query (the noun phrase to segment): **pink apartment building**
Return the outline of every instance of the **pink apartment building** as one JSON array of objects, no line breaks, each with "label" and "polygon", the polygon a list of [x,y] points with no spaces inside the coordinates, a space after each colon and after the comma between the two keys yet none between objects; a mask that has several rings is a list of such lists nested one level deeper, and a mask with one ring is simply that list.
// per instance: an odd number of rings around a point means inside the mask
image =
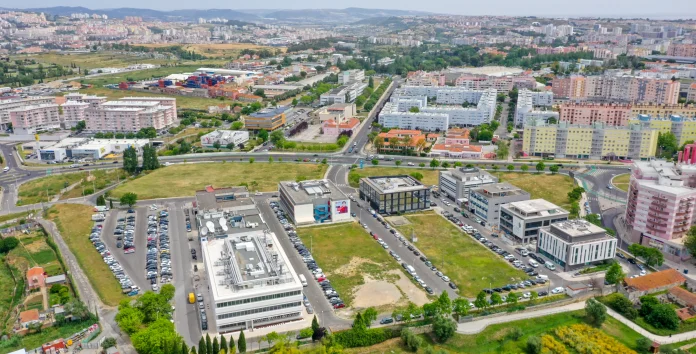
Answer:
[{"label": "pink apartment building", "polygon": [[671,56],[690,57],[696,57],[696,44],[670,44],[667,51],[667,55]]},{"label": "pink apartment building", "polygon": [[606,104],[584,103],[572,103],[570,104],[563,104],[559,106],[559,121],[568,122],[571,124],[588,125],[599,122],[612,126],[627,126],[631,113],[631,106],[626,104]]},{"label": "pink apartment building", "polygon": [[636,161],[633,166],[628,195],[628,200],[625,215],[625,219],[629,232],[629,238],[631,242],[653,247],[660,249],[669,260],[684,260],[691,257],[683,245],[684,238],[692,223],[694,216],[694,204],[696,204],[696,189],[694,183],[696,176],[696,145],[686,146],[685,152],[680,152],[680,162],[676,164],[664,160]]},{"label": "pink apartment building", "polygon": [[91,131],[110,132],[136,132],[143,128],[152,127],[158,130],[166,128],[174,124],[177,119],[175,106],[164,106],[155,101],[120,100],[118,101],[110,101],[93,108],[86,109],[86,120],[87,130]]},{"label": "pink apartment building", "polygon": [[575,76],[552,79],[552,89],[554,96],[576,100],[588,100],[604,102],[613,102],[620,101],[630,103],[669,104],[678,104],[680,85],[679,81],[675,81],[662,79],[627,76],[616,76],[600,75],[598,76]]},{"label": "pink apartment building", "polygon": [[60,127],[61,120],[59,112],[59,106],[56,104],[40,104],[21,107],[8,112],[12,123],[13,129],[16,134],[34,134],[37,129],[51,129]]}]

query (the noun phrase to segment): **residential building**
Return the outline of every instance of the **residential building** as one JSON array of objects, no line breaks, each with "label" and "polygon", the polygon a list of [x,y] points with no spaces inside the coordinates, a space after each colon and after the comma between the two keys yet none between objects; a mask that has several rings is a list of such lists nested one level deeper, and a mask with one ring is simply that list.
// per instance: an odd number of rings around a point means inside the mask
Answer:
[{"label": "residential building", "polygon": [[468,202],[471,189],[492,184],[497,183],[497,179],[486,171],[473,167],[461,167],[452,169],[442,170],[439,171],[439,190],[441,194],[455,201],[460,205],[464,205]]},{"label": "residential building", "polygon": [[[87,129],[88,131],[97,132],[136,132],[141,129],[151,127],[157,130],[165,129],[177,123],[176,106],[171,104],[164,105],[156,100],[150,99],[142,101],[127,98],[123,98],[118,101],[109,101],[94,107],[87,108],[85,112]],[[169,98],[162,98],[168,103]]]},{"label": "residential building", "polygon": [[470,189],[470,195],[467,207],[473,214],[485,221],[486,225],[499,225],[500,205],[518,201],[529,200],[531,195],[523,190],[508,183],[494,183]]},{"label": "residential building", "polygon": [[668,56],[696,58],[696,44],[681,44],[673,43],[668,46],[667,53]]},{"label": "residential building", "polygon": [[356,111],[356,107],[354,103],[336,103],[331,105],[320,110],[317,114],[319,118],[320,124],[327,120],[332,120],[336,122],[343,122],[348,119],[355,116]]},{"label": "residential building", "polygon": [[686,98],[687,102],[696,103],[696,83],[691,83],[693,84],[690,84],[687,90],[687,94]]},{"label": "residential building", "polygon": [[201,136],[201,145],[204,147],[210,148],[214,147],[215,143],[218,143],[221,147],[225,147],[230,144],[235,147],[239,146],[238,145],[246,143],[249,139],[249,132],[247,131],[216,130],[205,135]]},{"label": "residential building", "polygon": [[605,229],[582,219],[576,219],[553,223],[549,226],[540,228],[537,244],[537,251],[554,263],[561,266],[564,271],[573,271],[584,267],[598,264],[614,259],[617,246],[617,239],[608,235]]},{"label": "residential building", "polygon": [[343,85],[333,89],[330,91],[321,95],[320,98],[320,104],[324,105],[328,104],[341,103],[347,103],[354,102],[357,97],[361,95],[364,90],[368,85],[368,84],[359,81],[344,85]]},{"label": "residential building", "polygon": [[429,156],[438,157],[473,159],[479,159],[483,157],[482,146],[469,146],[470,140],[469,133],[471,132],[467,129],[457,128],[452,128],[447,131],[444,137],[438,137],[431,148]]},{"label": "residential building", "polygon": [[61,119],[64,124],[64,128],[68,128],[73,126],[77,124],[77,122],[86,121],[87,118],[86,111],[90,106],[90,104],[86,102],[68,101],[60,106],[62,110],[62,115]]},{"label": "residential building", "polygon": [[370,207],[378,213],[383,214],[392,214],[423,210],[430,207],[430,188],[424,185],[414,178],[406,175],[398,175],[394,176],[377,176],[361,178],[359,188],[360,198],[367,201]]},{"label": "residential building", "polygon": [[30,325],[37,324],[41,324],[42,322],[40,312],[36,309],[33,309],[20,312],[18,321],[21,328],[29,328]]},{"label": "residential building", "polygon": [[408,130],[392,129],[385,133],[379,133],[375,142],[375,144],[379,153],[410,155],[417,155],[426,147],[427,143],[425,134],[418,130]]},{"label": "residential building", "polygon": [[378,60],[376,61],[377,65],[386,66],[393,64],[395,61],[396,60],[388,57],[386,57]]},{"label": "residential building", "polygon": [[325,223],[347,221],[353,220],[350,214],[351,201],[348,196],[344,193],[331,181],[324,179],[322,180],[308,180],[300,182],[288,181],[279,182],[278,187],[279,193],[279,203],[281,207],[285,212],[290,220],[297,225],[317,223]]},{"label": "residential building", "polygon": [[427,72],[418,70],[420,71],[408,72],[406,80],[406,85],[413,86],[445,86],[445,75],[440,73],[434,72]]},{"label": "residential building", "polygon": [[659,292],[668,291],[673,288],[683,286],[687,280],[678,270],[671,268],[668,269],[649,273],[643,276],[633,278],[631,277],[627,277],[623,279],[623,286],[619,287],[619,291],[628,297],[632,301],[638,301],[641,296],[647,295]]},{"label": "residential building", "polygon": [[27,270],[26,274],[27,280],[27,286],[30,290],[37,289],[41,288],[45,286],[46,274],[43,268],[38,266],[36,266]]},{"label": "residential building", "polygon": [[28,106],[37,106],[55,104],[55,97],[46,97],[44,96],[23,98],[12,96],[8,97],[0,97],[0,127],[4,130],[8,129],[9,125],[11,122],[10,111],[19,109]]},{"label": "residential building", "polygon": [[9,111],[10,120],[12,124],[13,131],[17,134],[34,134],[38,131],[60,128],[61,121],[59,111],[59,106],[53,103],[51,104],[46,104],[26,106],[14,109]]},{"label": "residential building", "polygon": [[574,99],[582,99],[586,97],[585,86],[585,77],[583,76],[574,75],[567,77],[557,77],[552,80],[552,91],[555,97]]},{"label": "residential building", "polygon": [[347,70],[342,72],[338,74],[338,83],[344,85],[355,82],[362,82],[365,78],[365,74],[364,70],[360,69],[356,69],[352,70]]},{"label": "residential building", "polygon": [[542,122],[531,122],[524,127],[522,150],[530,156],[553,156],[561,158],[590,159],[646,159],[654,157],[656,153],[659,130],[635,124],[626,127],[616,126],[609,126],[599,123],[588,125],[574,125],[563,122],[556,124],[546,124]]},{"label": "residential building", "polygon": [[540,229],[545,226],[549,226],[554,223],[568,220],[569,212],[561,208],[554,204],[543,199],[533,199],[508,203],[500,206],[499,230],[508,238],[510,238],[513,242],[527,244],[537,239]]},{"label": "residential building", "polygon": [[596,122],[600,122],[610,126],[626,126],[631,115],[631,106],[626,104],[618,104],[570,103],[559,105],[559,122],[567,122],[571,124],[586,125],[590,125]]},{"label": "residential building", "polygon": [[684,151],[679,153],[677,164],[663,160],[635,161],[632,169],[625,215],[625,221],[628,228],[630,241],[660,249],[664,253],[665,258],[677,261],[687,259],[691,257],[684,245],[684,239],[694,220],[694,206],[696,199],[696,146],[691,144],[686,146]]},{"label": "residential building", "polygon": [[97,107],[102,104],[107,102],[107,98],[105,96],[101,96],[82,94],[75,92],[74,93],[70,93],[64,96],[66,103],[74,102],[77,103],[87,103],[93,108]]},{"label": "residential building", "polygon": [[532,121],[548,121],[549,118],[553,118],[557,121],[559,116],[558,112],[541,110],[535,109],[535,107],[543,106],[544,107],[549,107],[553,105],[553,92],[536,92],[525,89],[519,90],[517,103],[515,113],[515,125],[522,125]]},{"label": "residential building", "polygon": [[656,130],[660,133],[671,133],[676,137],[679,147],[689,141],[696,141],[696,118],[687,118],[677,115],[673,115],[664,118],[654,117],[656,118],[646,115],[639,115],[637,119],[631,119],[628,124],[639,124],[645,127],[651,128]]},{"label": "residential building", "polygon": [[657,104],[677,104],[680,86],[680,82],[667,79],[640,77],[622,74],[623,75],[602,75],[582,77],[577,75],[566,78],[557,78],[552,81],[552,90],[557,97],[567,98],[577,101],[615,102]]},{"label": "residential building", "polygon": [[283,126],[286,122],[285,110],[286,112],[289,107],[285,106],[281,106],[274,108],[266,108],[251,114],[245,117],[244,121],[246,129],[256,131],[263,129],[267,131],[273,131]]},{"label": "residential building", "polygon": [[694,104],[685,105],[681,104],[670,105],[648,104],[637,104],[631,106],[631,118],[636,118],[640,115],[648,115],[654,117],[668,117],[672,115],[676,115],[684,117],[689,117],[693,118],[696,117],[696,105]]},{"label": "residential building", "polygon": [[339,122],[330,119],[326,120],[322,123],[322,134],[330,136],[338,136],[345,132],[355,132],[360,125],[360,119],[352,117]]}]

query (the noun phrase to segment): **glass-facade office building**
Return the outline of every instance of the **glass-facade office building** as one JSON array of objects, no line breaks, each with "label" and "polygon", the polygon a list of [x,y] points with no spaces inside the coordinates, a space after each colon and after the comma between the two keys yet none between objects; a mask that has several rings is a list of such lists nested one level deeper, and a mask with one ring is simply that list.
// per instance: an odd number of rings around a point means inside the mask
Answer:
[{"label": "glass-facade office building", "polygon": [[430,204],[430,189],[426,186],[422,184],[411,176],[402,175],[400,176],[383,176],[362,178],[360,181],[360,198],[367,201],[372,209],[381,214],[395,214],[421,210],[429,208]]}]

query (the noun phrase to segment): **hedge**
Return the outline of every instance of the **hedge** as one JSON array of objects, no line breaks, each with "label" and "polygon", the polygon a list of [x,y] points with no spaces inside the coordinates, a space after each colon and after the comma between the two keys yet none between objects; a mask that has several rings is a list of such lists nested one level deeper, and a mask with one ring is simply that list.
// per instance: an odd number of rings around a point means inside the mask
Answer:
[{"label": "hedge", "polygon": [[333,333],[333,339],[344,348],[366,347],[378,344],[390,339],[395,338],[400,336],[400,330],[389,328],[376,328],[359,331],[353,330],[354,329]]}]

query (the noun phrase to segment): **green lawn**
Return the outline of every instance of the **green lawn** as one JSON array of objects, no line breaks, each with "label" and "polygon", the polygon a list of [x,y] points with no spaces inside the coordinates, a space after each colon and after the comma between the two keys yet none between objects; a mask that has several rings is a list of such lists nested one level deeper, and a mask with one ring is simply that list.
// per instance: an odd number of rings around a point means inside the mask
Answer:
[{"label": "green lawn", "polygon": [[88,172],[82,172],[78,173],[68,173],[52,175],[32,180],[22,184],[19,187],[17,205],[26,205],[51,201],[54,197],[60,193],[62,189],[73,184],[78,182],[86,176]]},{"label": "green lawn", "polygon": [[104,52],[74,55],[66,55],[52,52],[46,53],[35,54],[28,56],[22,56],[12,57],[12,60],[25,58],[34,59],[39,63],[48,64],[57,64],[69,68],[72,63],[83,69],[89,69],[109,67],[124,67],[138,63],[147,63],[161,65],[173,62],[165,59],[154,59],[150,58],[146,59],[140,57]]},{"label": "green lawn", "polygon": [[88,175],[90,174],[94,177],[91,181],[87,178],[83,179],[81,183],[73,189],[61,195],[59,199],[61,200],[79,197],[83,196],[83,189],[86,196],[95,192],[94,188],[99,191],[107,187],[124,180],[128,177],[128,173],[121,169],[111,169],[109,170],[97,170],[84,173]]},{"label": "green lawn", "polygon": [[559,206],[567,208],[571,205],[567,195],[574,187],[574,183],[573,179],[567,176],[558,174],[554,175],[546,174],[518,173],[506,173],[501,172],[492,174],[499,177],[501,182],[507,182],[524,190],[530,193],[532,199],[544,199]]},{"label": "green lawn", "polygon": [[208,185],[212,185],[217,188],[242,185],[246,183],[251,191],[277,191],[279,181],[294,181],[298,179],[322,179],[326,170],[326,165],[286,163],[239,163],[211,163],[179,164],[162,168],[121,185],[113,190],[112,195],[117,197],[127,192],[133,192],[137,194],[139,199],[164,198],[186,196],[193,196],[197,190],[201,190]]},{"label": "green lawn", "polygon": [[421,182],[427,185],[437,185],[439,172],[438,170],[423,168],[389,167],[370,166],[368,161],[367,161],[363,169],[357,168],[350,171],[348,178],[351,187],[358,188],[359,186],[359,179],[364,177],[379,176],[408,175],[415,172],[419,173],[423,175]]},{"label": "green lawn", "polygon": [[[435,343],[429,335],[422,335],[424,342],[423,347],[432,346],[436,349],[442,349],[452,353],[526,353],[526,343],[528,338],[534,336],[541,336],[545,334],[552,334],[552,330],[558,327],[584,323],[584,310],[562,313],[525,320],[493,325],[489,326],[480,333],[473,335],[455,334],[453,338],[443,344]],[[636,342],[641,336],[636,332],[609,316],[602,326],[602,331],[631,349],[636,349]],[[405,353],[409,352],[402,344],[400,338],[372,347],[351,349],[347,350],[348,353],[372,354],[381,353]],[[516,339],[510,335],[514,328],[520,328],[521,336]],[[423,353],[423,349],[419,349],[418,353]]]},{"label": "green lawn", "polygon": [[63,239],[69,247],[97,293],[104,303],[111,306],[116,306],[123,299],[127,297],[122,294],[120,286],[113,274],[101,257],[96,251],[88,238],[93,223],[90,218],[93,207],[79,204],[58,204],[49,209],[48,218],[56,223]]},{"label": "green lawn", "polygon": [[404,217],[412,224],[397,227],[401,234],[410,235],[413,229],[418,240],[415,244],[433,264],[445,273],[459,288],[460,295],[471,298],[476,296],[481,290],[490,286],[496,287],[528,278],[523,271],[514,268],[497,255],[489,251],[483,246],[441,216],[431,212],[412,214]]},{"label": "green lawn", "polygon": [[[368,232],[356,222],[328,226],[322,226],[302,228],[298,228],[298,235],[306,246],[314,248],[312,254],[318,265],[329,278],[332,284],[346,304],[349,307],[354,299],[353,292],[359,285],[364,284],[363,273],[377,279],[391,278],[386,272],[400,267],[381,246],[369,236]],[[358,266],[350,266],[354,263]]]},{"label": "green lawn", "polygon": [[10,214],[8,214],[0,216],[0,223],[10,220],[16,219],[20,219],[32,213],[32,211],[24,211],[26,212],[21,212]]},{"label": "green lawn", "polygon": [[611,182],[614,187],[627,192],[629,187],[630,178],[630,174],[622,174],[614,177]]}]

